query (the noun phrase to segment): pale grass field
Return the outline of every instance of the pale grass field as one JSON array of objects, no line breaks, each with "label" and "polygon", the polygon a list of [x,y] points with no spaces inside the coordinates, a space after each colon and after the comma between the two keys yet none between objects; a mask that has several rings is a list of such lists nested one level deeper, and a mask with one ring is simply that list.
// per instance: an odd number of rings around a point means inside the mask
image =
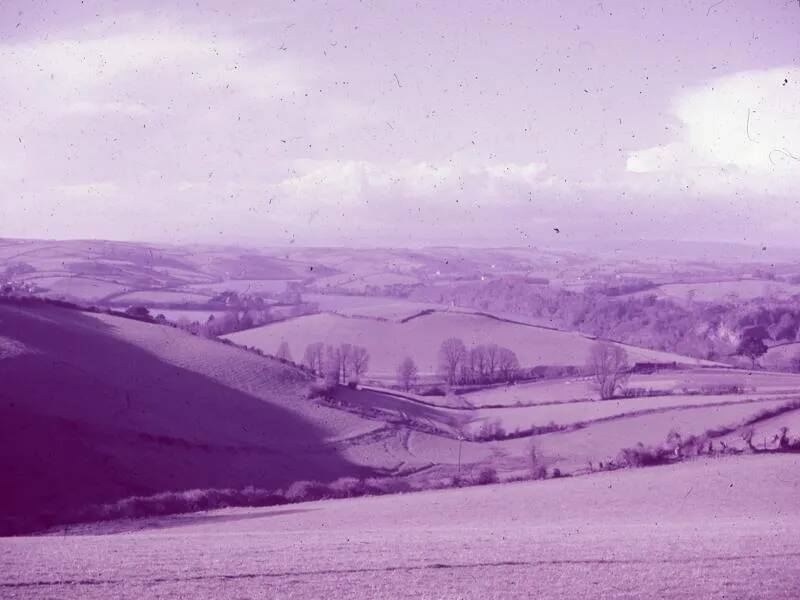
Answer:
[{"label": "pale grass field", "polygon": [[[330,314],[313,314],[223,336],[239,344],[261,348],[269,352],[283,340],[287,341],[295,355],[301,356],[307,345],[316,342],[335,344],[346,342],[366,347],[371,356],[367,378],[395,381],[397,366],[408,355],[415,360],[421,376],[435,374],[438,369],[438,350],[445,339],[455,336],[462,338],[467,347],[492,342],[509,348],[515,351],[523,368],[538,365],[584,365],[594,341],[579,334],[552,330],[504,321],[474,314],[437,312],[402,323],[381,321],[365,318],[351,318]],[[626,346],[630,361],[665,362],[677,361],[692,364],[705,364],[707,361],[635,347]]]},{"label": "pale grass field", "polygon": [[[800,374],[716,368],[703,368],[675,371],[664,370],[651,374],[633,374],[626,384],[627,387],[680,393],[683,389],[698,390],[705,385],[743,385],[748,392],[753,390],[766,393],[778,393],[794,391],[800,391]],[[502,385],[464,394],[460,396],[469,404],[476,407],[485,406],[513,406],[517,404],[534,404],[599,398],[590,378],[560,378],[529,383],[521,383],[513,385]],[[436,401],[437,397],[431,397],[430,401]]]},{"label": "pale grass field", "polygon": [[302,294],[303,301],[317,303],[321,312],[332,312],[347,316],[362,316],[393,321],[398,321],[412,316],[428,309],[445,308],[444,306],[435,304],[411,302],[400,298],[394,298],[367,296],[355,296],[328,294]]},{"label": "pale grass field", "polygon": [[210,296],[191,292],[156,290],[150,290],[148,291],[137,291],[115,297],[113,302],[118,303],[142,304],[146,305],[153,304],[177,304],[186,303],[205,304],[210,300]]},{"label": "pale grass field", "polygon": [[558,467],[564,472],[572,472],[586,468],[590,460],[596,468],[598,463],[616,459],[623,448],[632,447],[640,442],[647,446],[659,445],[665,442],[667,436],[672,430],[684,436],[701,435],[708,430],[722,427],[737,426],[747,419],[766,409],[773,409],[787,404],[787,399],[714,406],[700,406],[641,415],[632,415],[621,418],[592,424],[587,427],[571,431],[550,433],[537,436],[505,441],[497,443],[506,457],[517,457],[521,465],[528,466],[528,453],[531,443],[535,444],[538,456],[549,465]]},{"label": "pale grass field", "polygon": [[800,293],[800,286],[779,281],[765,280],[738,280],[734,281],[720,281],[700,283],[680,283],[664,284],[653,290],[637,293],[645,295],[654,293],[662,297],[680,301],[692,299],[699,301],[722,301],[733,298],[747,300],[760,297],[771,298],[787,298]]},{"label": "pale grass field", "polygon": [[664,467],[600,474],[576,478],[254,509],[229,509],[210,513],[83,526],[45,536],[0,539],[0,596],[7,598],[119,599],[164,598],[436,598],[440,599],[537,598],[795,599],[800,595],[800,458],[790,455],[770,455],[698,461]]},{"label": "pale grass field", "polygon": [[228,280],[220,282],[191,284],[184,287],[185,290],[195,292],[219,293],[227,291],[232,291],[243,294],[272,293],[279,293],[285,291],[288,284],[297,282],[299,280],[276,279],[272,280],[266,279],[242,279],[238,280]]},{"label": "pale grass field", "polygon": [[52,297],[63,297],[76,301],[91,303],[100,301],[111,295],[122,293],[132,288],[128,286],[113,282],[90,278],[70,276],[62,277],[47,277],[30,280],[37,285],[48,290],[41,295]]},{"label": "pale grass field", "polygon": [[562,426],[655,411],[679,410],[684,408],[708,406],[709,411],[727,404],[742,404],[754,413],[765,408],[780,404],[779,400],[787,401],[797,396],[787,396],[776,398],[772,396],[762,397],[750,395],[720,395],[714,396],[694,395],[682,396],[669,396],[616,399],[522,407],[487,408],[470,411],[472,419],[467,430],[477,432],[486,422],[497,422],[508,432],[527,429],[532,426],[541,427],[551,424]]}]

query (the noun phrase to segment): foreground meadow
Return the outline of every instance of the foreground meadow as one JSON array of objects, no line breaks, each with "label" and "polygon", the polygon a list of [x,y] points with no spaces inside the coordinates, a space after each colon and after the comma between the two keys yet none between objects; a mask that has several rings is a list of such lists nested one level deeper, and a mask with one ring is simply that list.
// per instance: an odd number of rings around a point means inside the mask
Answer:
[{"label": "foreground meadow", "polygon": [[0,539],[0,596],[11,598],[324,598],[558,598],[587,597],[618,598],[796,598],[800,592],[800,508],[800,458],[795,455],[764,455],[693,461],[672,466],[598,474],[585,477],[357,499],[325,501],[264,509],[233,509],[183,516],[107,523],[53,531],[47,536]]}]

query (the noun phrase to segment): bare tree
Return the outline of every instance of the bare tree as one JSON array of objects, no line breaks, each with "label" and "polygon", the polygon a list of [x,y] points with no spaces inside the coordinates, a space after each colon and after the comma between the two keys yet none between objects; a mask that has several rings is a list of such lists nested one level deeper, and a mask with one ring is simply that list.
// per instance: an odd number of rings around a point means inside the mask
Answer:
[{"label": "bare tree", "polygon": [[276,358],[289,362],[293,362],[291,352],[287,341],[284,340],[280,343],[276,353]]},{"label": "bare tree", "polygon": [[466,347],[461,339],[455,338],[448,338],[442,342],[439,352],[439,365],[441,374],[449,385],[453,385],[457,383],[460,370],[464,363],[467,353]]},{"label": "bare tree", "polygon": [[324,371],[324,375],[327,380],[332,383],[340,383],[342,380],[342,360],[340,347],[330,345],[326,345],[325,348]]},{"label": "bare tree", "polygon": [[307,345],[304,356],[304,362],[307,367],[317,374],[322,374],[324,369],[324,344],[320,342],[318,342]]},{"label": "bare tree", "polygon": [[338,357],[340,377],[340,383],[347,383],[349,369],[351,365],[351,358],[353,350],[353,346],[348,343],[343,343],[339,345],[338,352]]},{"label": "bare tree", "polygon": [[500,349],[497,344],[491,343],[486,345],[485,344],[484,357],[484,362],[485,374],[490,380],[494,379],[498,367],[499,351]]},{"label": "bare tree", "polygon": [[469,353],[468,360],[472,378],[475,381],[480,382],[484,381],[487,375],[487,347],[484,345],[478,345],[470,350]]},{"label": "bare tree", "polygon": [[412,385],[417,381],[418,375],[418,370],[415,363],[411,357],[407,357],[399,364],[397,371],[397,376],[398,384],[406,391],[410,390]]},{"label": "bare tree", "polygon": [[507,348],[501,347],[497,349],[497,356],[496,360],[497,364],[497,372],[499,377],[506,381],[516,379],[520,366],[517,356],[513,351]]},{"label": "bare tree", "polygon": [[350,355],[350,363],[352,372],[357,379],[367,372],[370,357],[366,348],[359,346],[353,346]]},{"label": "bare tree", "polygon": [[587,367],[593,379],[594,386],[600,394],[602,399],[610,399],[624,386],[629,377],[629,367],[627,353],[620,345],[598,342],[592,346],[587,362]]}]

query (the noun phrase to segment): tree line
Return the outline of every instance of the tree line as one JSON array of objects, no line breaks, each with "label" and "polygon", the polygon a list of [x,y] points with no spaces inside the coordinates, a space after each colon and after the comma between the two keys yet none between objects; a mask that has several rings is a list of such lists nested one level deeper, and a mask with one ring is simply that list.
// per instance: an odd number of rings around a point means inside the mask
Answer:
[{"label": "tree line", "polygon": [[439,373],[448,385],[480,384],[502,381],[510,381],[516,379],[519,373],[520,365],[516,354],[511,350],[493,343],[481,344],[468,349],[462,340],[458,338],[448,338],[442,342],[439,352]]},{"label": "tree line", "polygon": [[323,377],[331,383],[347,383],[352,379],[357,380],[368,371],[370,355],[365,347],[344,343],[337,345],[325,344],[321,342],[317,342],[308,345],[305,350],[303,363],[315,373]]}]

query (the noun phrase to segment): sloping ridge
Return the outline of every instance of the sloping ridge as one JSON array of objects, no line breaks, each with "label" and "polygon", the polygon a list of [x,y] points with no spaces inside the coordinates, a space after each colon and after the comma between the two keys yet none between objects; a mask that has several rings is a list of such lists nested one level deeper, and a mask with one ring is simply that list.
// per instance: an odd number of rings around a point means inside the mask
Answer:
[{"label": "sloping ridge", "polygon": [[0,444],[0,512],[6,519],[28,518],[45,513],[62,514],[85,504],[110,501],[131,495],[183,489],[258,486],[272,489],[300,479],[327,481],[348,475],[367,475],[371,472],[343,459],[326,440],[364,427],[358,418],[318,406],[305,398],[309,380],[301,371],[223,344],[198,338],[175,329],[116,317],[48,306],[21,306],[0,302],[0,345],[10,351],[0,353]]},{"label": "sloping ridge", "polygon": [[[412,357],[422,377],[434,376],[438,369],[438,350],[445,339],[452,336],[461,338],[468,347],[483,343],[495,343],[515,351],[523,368],[539,366],[585,366],[590,349],[597,339],[575,332],[563,331],[498,317],[484,313],[433,310],[421,312],[413,318],[399,322],[385,321],[365,317],[359,318],[331,313],[309,314],[223,336],[239,344],[257,347],[273,353],[281,341],[287,341],[295,354],[300,354],[311,343],[339,344],[345,342],[366,347],[370,355],[370,363],[366,378],[386,380],[395,378],[396,368],[406,356]],[[675,363],[696,366],[719,366],[711,361],[612,342],[625,348],[631,362]]]}]

